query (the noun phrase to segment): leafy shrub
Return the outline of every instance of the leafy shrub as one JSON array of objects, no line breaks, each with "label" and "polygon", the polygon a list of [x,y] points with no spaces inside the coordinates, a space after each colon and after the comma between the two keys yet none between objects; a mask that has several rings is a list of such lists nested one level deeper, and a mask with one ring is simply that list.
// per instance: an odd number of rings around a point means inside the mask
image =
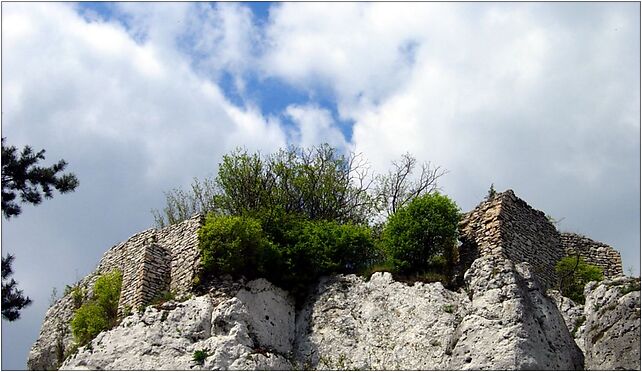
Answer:
[{"label": "leafy shrub", "polygon": [[[201,253],[201,261],[204,277],[229,274],[235,277],[244,276],[249,279],[262,277],[292,292],[298,298],[312,282],[322,275],[333,273],[347,273],[361,271],[370,264],[376,252],[370,229],[366,226],[330,221],[316,221],[308,220],[298,215],[277,212],[256,214],[260,218],[231,216],[208,216],[199,234]],[[263,226],[270,232],[265,234]]]},{"label": "leafy shrub", "polygon": [[84,345],[86,344],[102,331],[109,328],[109,320],[103,308],[102,308],[95,302],[90,302],[81,306],[75,313],[71,322],[72,332],[76,341],[80,345]]},{"label": "leafy shrub", "polygon": [[270,249],[270,242],[266,238],[262,230],[260,221],[250,217],[228,216],[217,216],[210,214],[199,232],[199,245],[201,252],[201,262],[204,272],[211,275],[217,275],[230,274],[237,277],[242,275],[252,279],[263,272],[262,259],[266,250]]},{"label": "leafy shrub", "polygon": [[74,309],[78,309],[82,304],[84,301],[86,296],[86,292],[84,288],[79,285],[75,285],[71,291],[71,293],[74,305]]},{"label": "leafy shrub", "polygon": [[559,289],[562,294],[577,303],[584,304],[585,300],[584,293],[584,286],[591,281],[601,281],[604,277],[601,269],[597,266],[586,263],[582,258],[574,256],[567,256],[557,262],[555,269],[557,273],[560,283]]},{"label": "leafy shrub", "polygon": [[333,272],[344,273],[353,272],[363,269],[368,262],[369,258],[373,255],[374,245],[369,228],[365,226],[355,225],[350,223],[342,224],[332,221],[307,221],[299,226],[301,227],[293,231],[296,236],[295,250],[307,251],[309,256],[313,257],[320,272],[326,273]]},{"label": "leafy shrub", "polygon": [[458,207],[449,198],[438,193],[432,193],[414,199],[406,206],[391,215],[383,232],[383,245],[388,258],[395,272],[403,275],[431,272],[450,274],[455,257],[458,221],[460,217]]},{"label": "leafy shrub", "polygon": [[118,306],[122,284],[122,272],[115,270],[109,273],[101,275],[96,281],[94,285],[93,299],[105,312],[109,319],[116,319],[118,310]]},{"label": "leafy shrub", "polygon": [[301,293],[315,280],[320,276],[335,273],[351,273],[361,271],[368,266],[374,253],[374,244],[370,229],[366,226],[356,225],[348,223],[342,224],[332,221],[303,221],[290,231],[286,240],[291,244],[282,246],[281,257],[286,266],[283,277],[275,279],[288,289],[294,290],[296,296]]},{"label": "leafy shrub", "polygon": [[71,321],[72,334],[79,345],[85,345],[103,330],[109,329],[116,325],[118,305],[122,282],[122,273],[116,270],[98,277],[94,285],[94,290],[92,298],[77,309]]}]

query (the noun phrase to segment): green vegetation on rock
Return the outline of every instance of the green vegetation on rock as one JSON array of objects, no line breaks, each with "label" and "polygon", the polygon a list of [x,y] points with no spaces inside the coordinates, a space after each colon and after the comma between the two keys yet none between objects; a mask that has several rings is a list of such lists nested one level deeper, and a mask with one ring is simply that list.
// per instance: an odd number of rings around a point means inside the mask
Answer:
[{"label": "green vegetation on rock", "polygon": [[555,269],[559,279],[559,289],[562,295],[569,298],[577,303],[584,304],[585,300],[584,293],[584,289],[585,285],[592,281],[600,281],[604,279],[602,271],[598,266],[587,264],[580,256],[567,256],[557,262]]},{"label": "green vegetation on rock", "polygon": [[383,240],[385,252],[393,267],[395,272],[402,274],[419,274],[429,272],[449,275],[452,271],[456,253],[457,228],[460,217],[459,209],[454,202],[447,197],[438,193],[432,193],[415,199],[392,215],[390,217],[383,233]]},{"label": "green vegetation on rock", "polygon": [[114,270],[112,272],[102,275],[96,280],[92,298],[77,309],[71,321],[72,333],[78,345],[84,345],[89,342],[102,331],[110,329],[117,324],[117,317],[118,305],[122,283],[122,275],[120,271]]},{"label": "green vegetation on rock", "polygon": [[[327,144],[306,149],[292,147],[267,156],[238,149],[223,157],[215,180],[196,184],[194,194],[175,192],[168,196],[168,206],[165,210],[167,223],[186,218],[191,211],[209,212],[199,233],[202,270],[194,285],[204,285],[208,279],[227,274],[248,279],[263,278],[291,292],[299,300],[320,276],[336,273],[370,273],[383,266],[400,275],[413,274],[417,280],[448,280],[455,257],[456,230],[459,219],[459,209],[450,199],[436,192],[436,180],[444,173],[425,164],[417,181],[410,180],[417,161],[406,153],[400,162],[393,162],[395,169],[384,176],[369,175],[367,163],[358,155],[344,155]],[[390,214],[388,223],[373,223],[386,212]],[[161,225],[166,222],[157,211],[157,221]]]}]

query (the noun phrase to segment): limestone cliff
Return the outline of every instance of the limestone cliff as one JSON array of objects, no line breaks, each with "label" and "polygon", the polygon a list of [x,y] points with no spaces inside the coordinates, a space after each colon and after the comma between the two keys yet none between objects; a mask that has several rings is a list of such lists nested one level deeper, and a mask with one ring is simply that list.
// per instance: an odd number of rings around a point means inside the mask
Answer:
[{"label": "limestone cliff", "polygon": [[[328,277],[321,280],[302,309],[297,311],[288,293],[261,279],[249,282],[220,282],[209,293],[180,303],[171,302],[125,318],[117,328],[103,333],[63,364],[62,369],[386,369],[460,370],[491,369],[609,369],[614,368],[639,369],[639,321],[639,288],[623,295],[617,284],[606,282],[595,287],[587,286],[587,307],[592,309],[599,297],[604,310],[587,314],[586,323],[576,338],[588,339],[586,358],[574,340],[554,299],[544,293],[528,264],[515,264],[503,257],[487,256],[476,260],[465,275],[466,289],[458,292],[449,291],[439,283],[409,285],[394,281],[389,273],[376,273],[368,280],[353,275]],[[193,356],[196,350],[204,350],[207,355],[202,364],[195,362]],[[606,311],[615,311],[612,316],[603,317]],[[622,359],[624,352],[632,355]]]}]

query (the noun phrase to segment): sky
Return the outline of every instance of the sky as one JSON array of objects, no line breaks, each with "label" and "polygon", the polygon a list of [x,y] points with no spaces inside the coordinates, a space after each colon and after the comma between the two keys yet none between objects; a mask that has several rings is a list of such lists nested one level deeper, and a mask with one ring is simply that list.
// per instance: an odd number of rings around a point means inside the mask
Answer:
[{"label": "sky", "polygon": [[625,272],[640,273],[640,3],[21,3],[2,3],[2,134],[9,144],[46,150],[45,166],[64,158],[81,183],[76,191],[24,208],[20,216],[2,222],[2,254],[15,254],[14,278],[33,302],[16,322],[2,321],[2,369],[25,369],[29,349],[37,337],[53,288],[62,289],[93,271],[105,250],[154,224],[150,210],[164,207],[164,191],[189,185],[194,177],[214,176],[222,155],[240,146],[267,154],[290,144],[308,146],[326,142],[342,150],[363,153],[374,171],[384,173],[405,152],[449,170],[439,181],[442,189],[466,212],[482,201],[492,183],[499,192],[509,188],[532,206],[560,220],[559,230],[582,233],[621,251]]}]

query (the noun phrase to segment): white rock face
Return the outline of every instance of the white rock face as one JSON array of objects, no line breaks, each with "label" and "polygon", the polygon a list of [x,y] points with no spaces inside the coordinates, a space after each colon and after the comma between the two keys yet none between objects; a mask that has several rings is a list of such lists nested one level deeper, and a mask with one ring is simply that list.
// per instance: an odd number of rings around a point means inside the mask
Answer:
[{"label": "white rock face", "polygon": [[527,264],[515,266],[507,259],[489,256],[477,259],[465,276],[469,294],[447,291],[440,283],[407,285],[392,281],[390,274],[374,274],[368,283],[353,275],[330,278],[320,283],[315,296],[298,316],[295,358],[306,367],[321,369],[467,369],[582,369],[583,359],[553,301],[542,293]]},{"label": "white rock face", "polygon": [[452,354],[449,369],[539,369],[574,370],[583,368],[583,357],[581,351],[574,343],[554,302],[542,293],[541,287],[527,264],[514,265],[509,259],[493,256],[486,256],[475,261],[465,276],[468,292],[472,302],[453,336],[451,343]]},{"label": "white rock face", "polygon": [[[587,322],[577,330],[576,340],[586,347],[586,367],[593,369],[639,369],[640,311],[639,283],[626,278],[587,285],[587,305],[583,308],[552,292],[552,298],[545,295],[527,264],[517,264],[498,256],[485,256],[476,260],[465,275],[466,287],[458,292],[448,291],[439,283],[415,283],[410,285],[395,281],[389,273],[375,273],[368,281],[354,275],[338,275],[322,279],[301,309],[297,311],[288,293],[261,279],[247,283],[227,281],[214,285],[209,293],[181,303],[169,302],[128,317],[116,328],[102,333],[63,364],[62,369],[177,370],[200,369],[300,369],[513,370],[517,369],[564,370],[583,369],[584,357],[568,330],[584,315]],[[195,351],[204,351],[207,355],[201,364],[193,360]]]},{"label": "white rock face", "polygon": [[582,340],[584,346],[586,365],[586,370],[614,370],[619,369],[640,370],[640,278],[619,277],[611,280],[605,280],[599,283],[592,282],[586,285],[585,292],[586,301],[584,308],[586,322],[578,332],[578,338]]},{"label": "white rock face", "polygon": [[[194,298],[182,303],[168,302],[158,308],[148,307],[144,313],[129,316],[116,328],[100,334],[87,346],[82,348],[62,365],[62,369],[153,370],[162,369],[178,370],[195,369],[292,369],[291,363],[280,352],[289,350],[290,343],[284,344],[284,340],[293,339],[294,309],[286,293],[263,280],[257,280],[250,283],[234,297],[206,295]],[[203,350],[208,355],[201,365],[194,361],[194,352]],[[283,324],[290,324],[290,327],[276,327]]]},{"label": "white rock face", "polygon": [[390,273],[375,273],[368,282],[354,275],[331,277],[322,281],[317,288],[317,293],[297,317],[297,335],[295,357],[305,368],[334,369],[443,369],[448,365],[444,355],[449,337],[456,327],[461,305],[467,300],[466,295],[445,290],[440,283],[408,285],[393,281]]}]

